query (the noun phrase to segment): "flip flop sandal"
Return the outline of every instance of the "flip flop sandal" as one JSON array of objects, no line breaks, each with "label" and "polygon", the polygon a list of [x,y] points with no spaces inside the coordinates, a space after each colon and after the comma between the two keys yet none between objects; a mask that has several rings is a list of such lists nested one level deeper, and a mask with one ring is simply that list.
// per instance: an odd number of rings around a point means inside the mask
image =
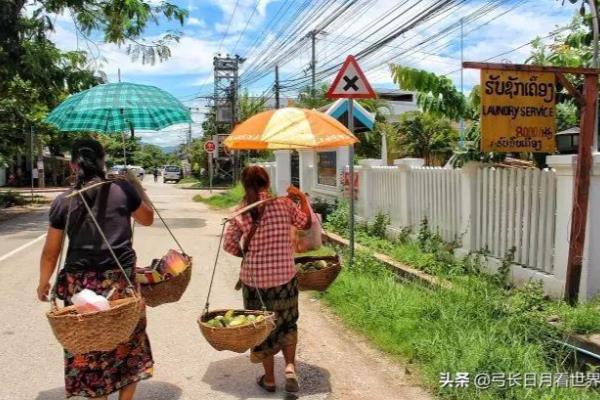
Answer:
[{"label": "flip flop sandal", "polygon": [[257,381],[258,386],[259,386],[266,391],[272,393],[276,391],[276,386],[274,385],[268,385],[264,382],[265,376],[266,375],[262,375]]},{"label": "flip flop sandal", "polygon": [[295,372],[287,371],[285,373],[286,382],[285,385],[285,390],[288,392],[294,393],[299,391],[299,386],[297,376]]}]

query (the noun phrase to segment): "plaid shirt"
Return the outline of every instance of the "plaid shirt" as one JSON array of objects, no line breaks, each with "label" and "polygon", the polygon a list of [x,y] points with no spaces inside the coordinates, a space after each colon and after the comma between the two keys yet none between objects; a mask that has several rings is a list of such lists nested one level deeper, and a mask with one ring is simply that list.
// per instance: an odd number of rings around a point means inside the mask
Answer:
[{"label": "plaid shirt", "polygon": [[[291,225],[303,230],[308,222],[308,216],[295,204],[289,198],[280,198],[266,203],[259,225],[251,239],[245,259],[241,266],[240,279],[243,283],[251,287],[268,288],[279,286],[289,282],[296,274],[293,256],[293,247],[291,239]],[[224,245],[224,250],[236,256],[241,256],[242,252],[240,241],[246,238],[252,227],[251,214],[247,212],[231,221],[226,230]],[[262,200],[268,197],[266,191],[260,194]]]}]

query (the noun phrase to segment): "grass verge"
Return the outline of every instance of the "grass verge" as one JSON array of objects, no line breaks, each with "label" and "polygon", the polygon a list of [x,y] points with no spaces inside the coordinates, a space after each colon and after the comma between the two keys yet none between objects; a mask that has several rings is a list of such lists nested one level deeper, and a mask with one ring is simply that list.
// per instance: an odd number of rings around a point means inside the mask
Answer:
[{"label": "grass verge", "polygon": [[[574,354],[558,342],[563,341],[568,334],[600,331],[600,315],[597,302],[571,307],[564,303],[545,298],[541,284],[534,281],[520,289],[510,286],[505,273],[490,275],[483,272],[481,256],[458,261],[452,254],[453,249],[428,232],[426,222],[418,235],[418,240],[412,242],[405,233],[396,242],[385,239],[386,218],[376,218],[374,224],[357,226],[357,240],[370,249],[384,253],[399,261],[449,280],[453,283],[452,288],[427,288],[412,282],[400,282],[395,274],[369,254],[358,251],[353,269],[344,268],[337,280],[321,298],[351,327],[362,333],[381,349],[414,364],[422,373],[424,383],[440,398],[453,400],[482,399],[556,400],[577,399],[586,400],[600,398],[600,392],[591,389],[579,388],[540,387],[538,374],[538,387],[523,388],[523,377],[527,374],[557,373],[570,372]],[[484,390],[478,390],[473,383],[477,374],[504,374],[505,378],[512,374],[522,383],[501,388],[497,383]],[[469,373],[471,385],[461,388],[440,386],[440,373],[450,373],[453,378],[460,372]],[[347,214],[342,207],[329,218],[327,227],[339,234],[347,234]],[[547,323],[548,317],[558,315],[561,322],[557,328]]]},{"label": "grass verge", "polygon": [[220,209],[226,209],[240,203],[244,195],[244,190],[241,184],[237,184],[237,185],[223,192],[209,197],[205,197],[199,194],[194,196],[193,199],[194,201],[203,203],[208,205],[213,208]]},{"label": "grass verge", "polygon": [[416,364],[427,387],[443,399],[461,400],[482,399],[564,400],[571,399],[599,399],[599,394],[593,390],[570,388],[534,388],[512,387],[503,388],[492,386],[486,390],[477,390],[473,384],[465,388],[440,388],[440,373],[468,372],[472,380],[478,374],[520,374],[521,378],[527,373],[565,372],[565,367],[561,363],[571,356],[570,352],[554,341],[563,339],[561,334],[546,323],[543,315],[534,304],[538,303],[539,297],[526,290],[517,292],[510,296],[494,282],[480,277],[462,277],[461,284],[450,289],[427,289],[415,283],[399,283],[396,276],[382,264],[366,253],[357,253],[353,269],[344,268],[337,280],[323,296],[323,300],[351,327],[365,335],[382,350]]},{"label": "grass verge", "polygon": [[45,203],[46,201],[44,197],[38,195],[34,195],[33,198],[29,195],[25,196],[19,193],[10,190],[8,191],[0,191],[0,208],[7,208],[15,206],[19,206],[39,204]]}]

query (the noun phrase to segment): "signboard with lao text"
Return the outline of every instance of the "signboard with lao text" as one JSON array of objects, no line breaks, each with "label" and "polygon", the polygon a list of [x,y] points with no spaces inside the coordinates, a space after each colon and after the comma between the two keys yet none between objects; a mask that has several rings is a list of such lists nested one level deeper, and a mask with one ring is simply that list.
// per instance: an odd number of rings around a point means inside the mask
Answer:
[{"label": "signboard with lao text", "polygon": [[520,152],[551,153],[555,151],[556,147],[554,136],[556,131],[555,116],[556,78],[554,73],[482,69],[481,74],[481,150],[485,152]]}]

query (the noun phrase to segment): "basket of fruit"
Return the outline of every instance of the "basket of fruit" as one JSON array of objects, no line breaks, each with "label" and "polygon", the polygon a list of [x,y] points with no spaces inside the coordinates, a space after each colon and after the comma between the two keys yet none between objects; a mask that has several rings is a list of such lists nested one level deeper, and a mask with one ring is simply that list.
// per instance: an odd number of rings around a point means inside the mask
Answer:
[{"label": "basket of fruit", "polygon": [[199,326],[203,335],[212,347],[219,351],[226,350],[242,353],[260,344],[269,336],[275,325],[275,316],[274,312],[246,310],[216,310],[202,314],[198,321]]},{"label": "basket of fruit", "polygon": [[295,258],[299,290],[314,290],[323,291],[327,289],[336,278],[341,270],[341,266],[339,256],[326,256],[316,257],[308,256]]},{"label": "basket of fruit", "polygon": [[140,284],[140,290],[146,304],[151,307],[155,307],[163,304],[176,302],[181,298],[187,287],[190,281],[192,272],[192,258],[175,250],[170,250],[167,254],[159,259],[154,259],[149,267],[136,269],[136,282]]}]

